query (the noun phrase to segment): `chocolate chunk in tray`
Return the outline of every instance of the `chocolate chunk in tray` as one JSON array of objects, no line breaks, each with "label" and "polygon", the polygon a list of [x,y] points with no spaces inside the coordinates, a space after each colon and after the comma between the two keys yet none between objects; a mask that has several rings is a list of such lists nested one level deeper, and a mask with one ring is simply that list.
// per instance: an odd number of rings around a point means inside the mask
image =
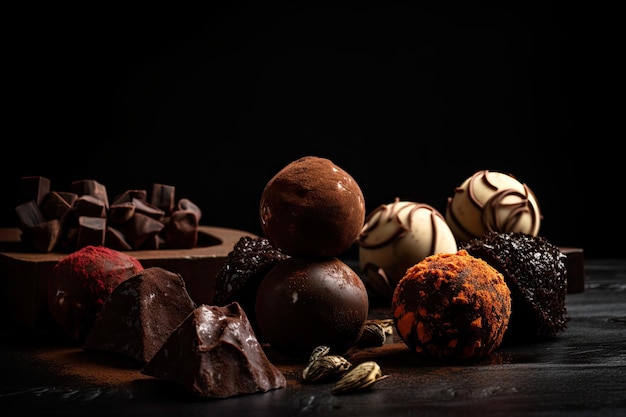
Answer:
[{"label": "chocolate chunk in tray", "polygon": [[79,225],[76,246],[77,250],[86,246],[104,246],[106,233],[106,219],[101,217],[95,217],[81,216],[78,220]]},{"label": "chocolate chunk in tray", "polygon": [[108,209],[109,203],[107,191],[106,187],[102,184],[95,180],[90,180],[88,179],[86,180],[73,181],[70,185],[70,191],[74,192],[80,196],[89,195],[97,198],[103,201],[105,207]]},{"label": "chocolate chunk in tray", "polygon": [[47,219],[57,219],[61,220],[65,218],[71,210],[78,197],[77,193],[50,191],[44,198],[40,206],[42,212]]},{"label": "chocolate chunk in tray", "polygon": [[50,190],[50,181],[48,178],[40,176],[26,176],[21,178],[19,190],[19,202],[22,203],[33,200],[39,205],[42,203],[44,197]]},{"label": "chocolate chunk in tray", "polygon": [[153,206],[157,207],[169,214],[174,210],[175,204],[175,187],[170,185],[162,184],[153,184],[151,197],[150,202]]},{"label": "chocolate chunk in tray", "polygon": [[105,218],[107,214],[107,209],[103,200],[100,199],[91,195],[82,195],[75,201],[72,207],[72,210],[76,218],[83,216],[96,217],[100,217]]},{"label": "chocolate chunk in tray", "polygon": [[118,250],[190,249],[197,246],[199,224],[202,213],[199,207],[186,197],[175,203],[175,188],[171,185],[153,184],[153,195],[149,197],[146,189],[130,189],[118,194],[110,205],[105,185],[93,180],[72,181],[69,191],[50,190],[50,179],[35,176],[21,178],[20,203],[15,209],[19,228],[24,235],[21,239],[23,246],[27,249],[39,252],[49,252],[56,250],[73,252],[85,246],[103,245]]},{"label": "chocolate chunk in tray", "polygon": [[147,201],[147,191],[143,189],[136,189],[134,190],[127,190],[116,197],[111,205],[115,204],[126,203],[132,202],[133,199],[139,199],[137,200]]},{"label": "chocolate chunk in tray", "polygon": [[168,249],[188,249],[196,246],[198,237],[198,217],[192,210],[178,210],[173,212],[169,219],[165,224],[163,232],[165,241]]}]

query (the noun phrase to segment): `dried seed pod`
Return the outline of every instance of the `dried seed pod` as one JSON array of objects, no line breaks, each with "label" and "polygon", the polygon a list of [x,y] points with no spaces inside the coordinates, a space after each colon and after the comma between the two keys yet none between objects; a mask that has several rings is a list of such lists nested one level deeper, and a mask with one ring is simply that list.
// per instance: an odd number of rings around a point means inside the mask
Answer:
[{"label": "dried seed pod", "polygon": [[374,323],[378,324],[383,327],[384,331],[387,336],[392,335],[394,332],[394,327],[395,325],[393,319],[389,318],[391,319],[371,319],[366,321],[366,323]]},{"label": "dried seed pod", "polygon": [[316,347],[312,352],[309,359],[309,363],[314,361],[321,357],[327,355],[330,351],[330,347],[328,346],[322,345],[317,347]]},{"label": "dried seed pod", "polygon": [[348,360],[341,356],[335,355],[324,355],[308,363],[308,364],[304,369],[302,375],[303,379],[308,382],[322,382],[330,380],[337,379],[352,367],[352,365]]},{"label": "dried seed pod", "polygon": [[378,323],[374,322],[366,322],[361,336],[357,344],[361,347],[382,346],[386,340],[386,334],[383,326]]},{"label": "dried seed pod", "polygon": [[367,389],[377,382],[388,377],[390,375],[383,375],[379,365],[373,361],[367,361],[358,365],[347,372],[336,382],[331,391],[334,394],[341,394],[350,393]]}]

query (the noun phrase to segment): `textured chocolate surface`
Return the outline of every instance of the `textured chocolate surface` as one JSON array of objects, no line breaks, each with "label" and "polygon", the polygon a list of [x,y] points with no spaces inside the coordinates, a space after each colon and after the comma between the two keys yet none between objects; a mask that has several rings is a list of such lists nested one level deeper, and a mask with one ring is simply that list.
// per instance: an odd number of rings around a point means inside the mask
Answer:
[{"label": "textured chocolate surface", "polygon": [[565,300],[567,292],[567,272],[565,264],[565,255],[554,245],[543,238],[520,233],[503,233],[489,232],[482,238],[469,241],[464,247],[470,254],[483,259],[502,273],[511,292],[512,302],[512,313],[505,339],[508,342],[522,343],[553,338],[565,329],[568,321]]},{"label": "textured chocolate surface", "polygon": [[300,358],[308,358],[314,348],[321,345],[327,345],[336,353],[341,354],[354,345],[360,337],[368,314],[369,302],[366,288],[359,276],[346,264],[336,258],[313,258],[291,257],[276,264],[261,282],[257,292],[256,305],[256,316],[263,338],[278,352],[287,357]]},{"label": "textured chocolate surface", "polygon": [[365,215],[365,205],[362,191],[352,176],[328,159],[311,156],[307,156],[293,161],[279,171],[265,186],[260,200],[260,214],[261,224],[264,234],[276,248],[289,255],[302,256],[336,256],[348,250],[356,241],[363,226]]},{"label": "textured chocolate surface", "polygon": [[469,255],[464,249],[452,254],[442,254],[429,256],[409,269],[394,291],[391,309],[398,333],[411,350],[426,358],[444,362],[466,362],[483,358],[501,345],[511,313],[511,303],[510,292],[501,273],[484,261]]},{"label": "textured chocolate surface", "polygon": [[228,255],[216,277],[214,304],[222,306],[237,301],[244,310],[258,336],[262,339],[258,331],[255,309],[256,295],[261,281],[273,266],[280,261],[289,257],[273,247],[265,237],[242,236]]},{"label": "textured chocolate surface", "polygon": [[218,306],[201,305],[194,310],[170,336],[161,348],[143,368],[142,373],[179,384],[191,393],[202,398],[225,398],[245,394],[259,393],[286,387],[287,381],[282,372],[271,363],[259,343],[243,309],[235,302],[222,307]]},{"label": "textured chocolate surface", "polygon": [[159,267],[149,267],[117,285],[103,305],[83,345],[84,349],[103,351],[123,355],[145,365],[163,344],[174,330],[197,306],[187,292],[183,278],[177,274]]}]

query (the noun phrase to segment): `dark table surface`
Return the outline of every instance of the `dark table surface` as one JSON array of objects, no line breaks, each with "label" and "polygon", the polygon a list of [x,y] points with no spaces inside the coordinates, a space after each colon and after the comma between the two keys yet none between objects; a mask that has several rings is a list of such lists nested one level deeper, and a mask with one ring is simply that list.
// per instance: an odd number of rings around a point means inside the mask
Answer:
[{"label": "dark table surface", "polygon": [[[346,395],[332,395],[331,384],[303,384],[300,379],[302,365],[279,361],[275,363],[288,379],[287,387],[264,393],[243,395],[224,399],[195,399],[172,383],[145,376],[122,361],[113,360],[69,346],[49,335],[7,331],[0,333],[0,415],[93,415],[262,416],[307,416],[324,415],[360,417],[371,416],[571,416],[626,416],[626,260],[586,260],[585,265],[585,291],[568,295],[566,299],[569,319],[568,328],[552,341],[527,345],[502,346],[487,359],[474,364],[441,366],[419,360],[394,335],[381,347],[358,350],[349,356],[354,362],[373,358],[390,377],[380,381],[367,391]],[[385,315],[385,309],[372,308],[372,317],[379,318]]]}]

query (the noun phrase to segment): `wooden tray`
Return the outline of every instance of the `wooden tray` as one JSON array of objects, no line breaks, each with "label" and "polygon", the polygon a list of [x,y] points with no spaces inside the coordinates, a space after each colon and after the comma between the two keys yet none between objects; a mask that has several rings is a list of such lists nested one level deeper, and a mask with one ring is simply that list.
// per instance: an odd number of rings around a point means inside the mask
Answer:
[{"label": "wooden tray", "polygon": [[[36,329],[46,330],[53,324],[48,307],[47,287],[54,265],[70,253],[26,253],[20,243],[20,230],[16,228],[0,228],[0,309],[8,319],[11,325],[23,326]],[[244,236],[256,236],[245,231],[218,227],[200,226],[198,233],[198,244],[196,248],[183,250],[175,249],[136,251],[125,252],[138,259],[145,268],[157,266],[179,274],[184,278],[188,292],[197,304],[211,304],[215,293],[215,277],[229,253],[240,238]]]}]

